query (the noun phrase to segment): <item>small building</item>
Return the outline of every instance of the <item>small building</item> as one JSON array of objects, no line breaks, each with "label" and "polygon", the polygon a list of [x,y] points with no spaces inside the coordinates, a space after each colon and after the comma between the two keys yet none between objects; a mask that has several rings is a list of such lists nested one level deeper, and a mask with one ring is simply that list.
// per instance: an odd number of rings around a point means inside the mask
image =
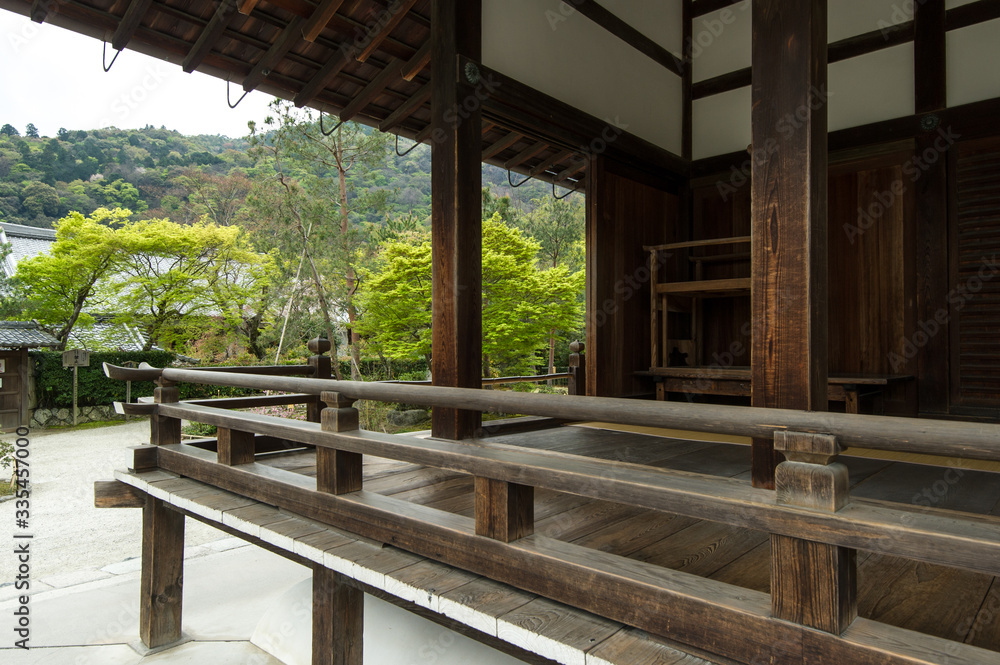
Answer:
[{"label": "small building", "polygon": [[58,347],[59,343],[54,337],[42,330],[34,322],[0,321],[0,431],[10,432],[29,423],[31,371],[29,349]]}]

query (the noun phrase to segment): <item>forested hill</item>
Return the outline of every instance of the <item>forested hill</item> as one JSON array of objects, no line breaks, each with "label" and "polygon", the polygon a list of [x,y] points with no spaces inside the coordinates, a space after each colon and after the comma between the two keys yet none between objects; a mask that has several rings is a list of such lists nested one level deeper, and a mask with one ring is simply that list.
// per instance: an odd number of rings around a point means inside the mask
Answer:
[{"label": "forested hill", "polygon": [[[89,214],[99,207],[125,207],[135,212],[134,218],[167,218],[176,222],[192,222],[207,214],[211,220],[221,224],[235,224],[256,179],[262,176],[250,155],[248,141],[219,136],[184,136],[176,131],[148,126],[139,130],[100,129],[94,130],[60,130],[55,137],[41,137],[31,124],[22,131],[7,124],[0,127],[0,221],[47,228],[72,211]],[[365,182],[354,182],[351,190],[390,189],[389,215],[411,215],[422,222],[429,217],[431,187],[429,146],[421,146],[404,157],[396,157],[391,148],[383,167],[365,175]],[[531,199],[547,196],[549,186],[534,180],[513,191],[508,185],[506,172],[484,164],[484,182],[497,192],[511,195],[515,206],[527,208]]]}]

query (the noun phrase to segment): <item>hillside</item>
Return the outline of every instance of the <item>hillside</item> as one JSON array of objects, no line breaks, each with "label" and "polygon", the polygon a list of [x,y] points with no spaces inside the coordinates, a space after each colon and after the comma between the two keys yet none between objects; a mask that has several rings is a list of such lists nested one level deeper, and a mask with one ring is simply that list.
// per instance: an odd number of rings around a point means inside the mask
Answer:
[{"label": "hillside", "polygon": [[[186,136],[171,130],[149,126],[139,130],[102,129],[69,131],[61,129],[55,137],[38,136],[31,125],[22,132],[7,124],[0,131],[0,221],[46,228],[72,211],[89,214],[99,207],[126,207],[133,211],[136,219],[161,217],[185,224],[206,215],[220,224],[238,223],[240,213],[257,177],[264,175],[248,153],[248,141],[219,136]],[[420,146],[403,158],[390,152],[383,167],[366,176],[366,181],[352,183],[356,192],[372,189],[390,190],[389,215],[411,215],[419,220],[429,220],[431,186],[429,146]],[[505,171],[484,164],[482,181],[497,193],[511,196],[513,206],[524,212],[531,208],[530,200],[550,195],[550,186],[534,180],[516,189],[509,188]]]}]

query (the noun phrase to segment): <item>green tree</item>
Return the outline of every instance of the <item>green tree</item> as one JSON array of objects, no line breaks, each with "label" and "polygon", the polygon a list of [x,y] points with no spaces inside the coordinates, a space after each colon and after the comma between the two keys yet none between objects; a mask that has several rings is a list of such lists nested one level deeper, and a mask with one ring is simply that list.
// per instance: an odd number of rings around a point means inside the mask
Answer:
[{"label": "green tree", "polygon": [[13,136],[20,136],[19,131],[15,127],[8,123],[3,125],[0,129],[0,135]]},{"label": "green tree", "polygon": [[279,220],[286,229],[291,229],[300,263],[308,266],[330,340],[334,340],[333,310],[346,314],[348,339],[352,358],[352,378],[360,379],[360,356],[358,335],[353,330],[357,314],[354,299],[357,288],[357,266],[381,225],[371,221],[381,217],[387,206],[389,192],[384,189],[365,189],[355,184],[384,163],[389,145],[389,136],[354,123],[343,123],[327,137],[309,111],[299,113],[290,103],[277,100],[272,104],[272,113],[261,126],[251,125],[251,141],[254,155],[272,167],[277,186],[270,196],[257,196],[257,202],[270,201],[269,219]]},{"label": "green tree", "polygon": [[39,138],[39,134],[36,126],[32,123],[28,123],[25,130],[25,136],[29,138]]},{"label": "green tree", "polygon": [[103,285],[114,270],[121,255],[112,226],[126,222],[131,213],[123,209],[108,210],[101,207],[89,217],[73,212],[56,224],[57,237],[48,254],[42,254],[19,262],[15,278],[18,293],[23,303],[23,316],[35,319],[48,328],[64,347],[71,332],[78,323],[88,323],[93,319],[83,311],[85,306],[93,310],[108,302],[109,292]]},{"label": "green tree", "polygon": [[31,181],[25,185],[22,191],[22,204],[30,219],[41,216],[54,217],[59,213],[60,205],[58,193],[52,186],[39,181]]},{"label": "green tree", "polygon": [[[582,319],[581,297],[584,282],[583,273],[570,273],[564,266],[541,271],[534,260],[540,245],[520,231],[503,223],[498,213],[483,223],[482,313],[484,374],[524,371],[533,365],[534,351],[544,347],[551,330],[575,331]],[[390,358],[399,359],[431,358],[431,243],[409,240],[389,243],[383,252],[378,269],[364,272],[358,300],[361,314],[357,329],[375,350]]]},{"label": "green tree", "polygon": [[194,328],[204,322],[204,317],[239,323],[262,289],[266,289],[272,262],[257,253],[239,227],[221,227],[204,221],[191,225],[181,225],[162,218],[130,223],[117,232],[122,251],[121,271],[116,289],[123,320],[141,324],[147,336],[146,350],[157,344],[166,347],[176,347],[196,335]]}]

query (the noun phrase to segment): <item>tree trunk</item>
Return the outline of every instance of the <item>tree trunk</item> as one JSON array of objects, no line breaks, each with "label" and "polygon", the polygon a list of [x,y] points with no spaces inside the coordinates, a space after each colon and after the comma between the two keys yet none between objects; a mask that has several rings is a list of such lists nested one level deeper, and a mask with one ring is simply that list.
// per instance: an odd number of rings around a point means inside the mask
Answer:
[{"label": "tree trunk", "polygon": [[339,196],[341,219],[341,236],[348,265],[346,273],[346,307],[348,318],[348,328],[347,333],[351,359],[351,380],[361,380],[359,339],[354,330],[356,318],[356,309],[353,304],[353,298],[356,288],[356,273],[350,265],[350,257],[346,256],[348,248],[349,216],[346,175],[347,171],[344,165],[344,158],[341,141],[341,130],[338,130],[337,153]]}]

